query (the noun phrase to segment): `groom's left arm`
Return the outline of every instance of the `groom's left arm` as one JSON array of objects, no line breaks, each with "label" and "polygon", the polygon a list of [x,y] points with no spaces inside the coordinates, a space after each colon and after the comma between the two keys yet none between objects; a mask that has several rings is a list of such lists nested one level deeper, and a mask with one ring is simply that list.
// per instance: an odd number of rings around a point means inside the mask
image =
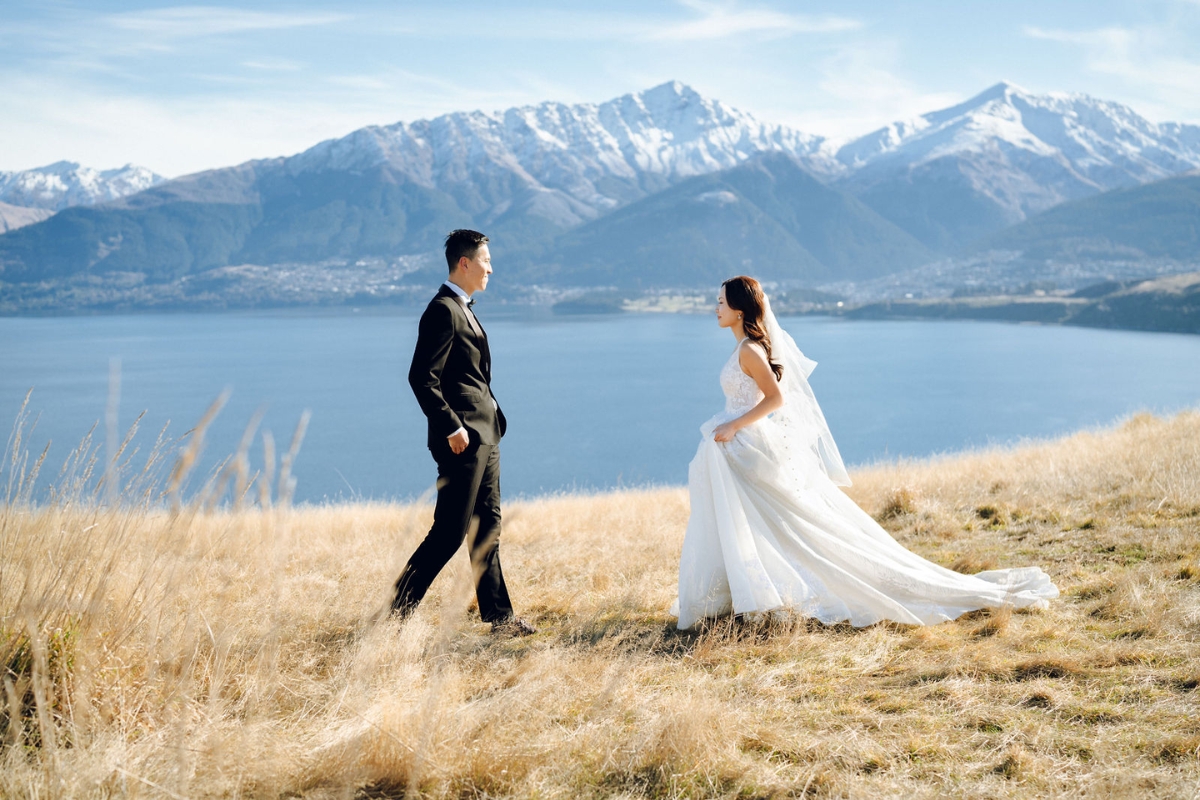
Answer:
[{"label": "groom's left arm", "polygon": [[421,318],[418,328],[418,338],[408,376],[410,385],[422,410],[440,436],[449,437],[462,427],[462,421],[446,402],[443,391],[441,377],[449,355],[454,335],[454,319],[450,308],[438,301],[430,304]]}]

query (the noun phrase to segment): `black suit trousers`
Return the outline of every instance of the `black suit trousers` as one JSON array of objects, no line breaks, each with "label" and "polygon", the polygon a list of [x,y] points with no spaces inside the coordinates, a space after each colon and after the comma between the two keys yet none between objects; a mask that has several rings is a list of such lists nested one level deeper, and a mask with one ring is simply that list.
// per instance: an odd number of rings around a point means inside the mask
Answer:
[{"label": "black suit trousers", "polygon": [[502,621],[514,615],[501,567],[499,549],[499,538],[501,527],[499,445],[484,445],[473,441],[466,450],[456,456],[446,443],[430,447],[438,468],[438,491],[432,527],[407,563],[396,583],[396,593],[392,608],[400,614],[407,614],[417,606],[438,574],[467,539],[481,618],[486,622]]}]

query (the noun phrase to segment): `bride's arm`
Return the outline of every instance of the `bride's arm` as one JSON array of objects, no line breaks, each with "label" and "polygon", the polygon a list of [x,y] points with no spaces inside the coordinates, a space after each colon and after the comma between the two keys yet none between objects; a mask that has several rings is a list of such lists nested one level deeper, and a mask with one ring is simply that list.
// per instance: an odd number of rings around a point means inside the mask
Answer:
[{"label": "bride's arm", "polygon": [[714,429],[714,440],[720,442],[730,441],[738,430],[766,417],[784,404],[779,384],[762,348],[748,343],[739,348],[739,362],[742,370],[754,380],[764,396],[759,403],[742,415]]}]

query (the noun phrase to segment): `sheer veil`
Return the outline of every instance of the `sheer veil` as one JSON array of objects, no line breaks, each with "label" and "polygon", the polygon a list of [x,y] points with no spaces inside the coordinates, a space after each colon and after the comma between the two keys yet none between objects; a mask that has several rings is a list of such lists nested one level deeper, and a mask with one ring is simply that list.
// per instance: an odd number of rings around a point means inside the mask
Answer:
[{"label": "sheer veil", "polygon": [[826,421],[808,381],[808,377],[817,364],[802,353],[791,336],[779,324],[771,308],[769,300],[764,293],[763,306],[764,328],[771,341],[773,359],[784,367],[780,387],[785,405],[771,416],[780,428],[778,442],[786,464],[802,469],[804,464],[811,464],[815,455],[820,465],[832,482],[840,486],[850,486],[851,482]]}]

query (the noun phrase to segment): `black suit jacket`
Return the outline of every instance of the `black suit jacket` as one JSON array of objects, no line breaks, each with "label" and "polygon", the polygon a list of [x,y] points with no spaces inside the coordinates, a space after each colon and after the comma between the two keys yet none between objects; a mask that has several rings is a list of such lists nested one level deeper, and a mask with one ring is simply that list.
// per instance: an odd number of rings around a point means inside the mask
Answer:
[{"label": "black suit jacket", "polygon": [[476,335],[467,317],[467,312],[455,293],[443,285],[438,293],[430,302],[420,319],[417,342],[409,372],[409,383],[428,422],[428,442],[430,447],[445,446],[447,437],[463,426],[473,442],[488,445],[498,444],[506,429],[506,420],[491,391],[491,357],[486,334]]}]

